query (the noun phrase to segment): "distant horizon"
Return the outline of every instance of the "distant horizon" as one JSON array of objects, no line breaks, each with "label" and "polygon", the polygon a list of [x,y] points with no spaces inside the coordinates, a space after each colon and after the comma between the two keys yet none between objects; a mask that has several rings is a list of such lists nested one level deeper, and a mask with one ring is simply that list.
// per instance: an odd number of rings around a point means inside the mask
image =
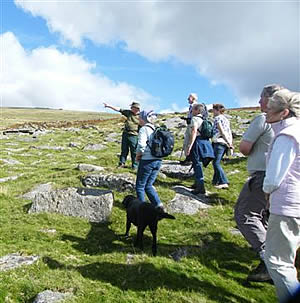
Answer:
[{"label": "distant horizon", "polygon": [[[91,112],[98,113],[96,112],[115,114],[113,113],[118,113],[113,111],[112,112],[102,111],[82,110],[72,110],[60,108],[41,107],[33,107],[27,106],[29,107],[23,106],[3,106],[0,108],[17,109],[36,109],[49,110],[68,111],[74,111],[81,112],[79,111],[86,112]],[[244,110],[251,109],[260,109],[260,106],[244,106],[244,107],[226,108],[224,109],[227,110],[233,110],[246,109]],[[176,111],[172,112],[168,112],[171,113],[177,113]],[[160,114],[168,114],[166,113],[157,113]],[[186,111],[182,111],[184,112],[188,112]],[[178,113],[182,113],[182,112],[178,112]]]}]

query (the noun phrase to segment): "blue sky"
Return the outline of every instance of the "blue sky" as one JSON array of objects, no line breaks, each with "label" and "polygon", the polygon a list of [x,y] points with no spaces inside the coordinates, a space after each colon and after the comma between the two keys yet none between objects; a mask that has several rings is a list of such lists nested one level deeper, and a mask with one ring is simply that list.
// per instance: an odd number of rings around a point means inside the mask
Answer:
[{"label": "blue sky", "polygon": [[81,110],[104,111],[102,101],[125,108],[134,100],[139,101],[145,109],[153,109],[159,112],[186,110],[188,93],[193,92],[198,93],[199,101],[209,104],[219,102],[229,108],[243,106],[256,105],[263,85],[271,83],[279,83],[292,90],[300,91],[300,56],[299,52],[300,38],[300,1],[164,1],[56,1],[52,0],[26,1],[5,1],[1,1],[1,59],[2,81],[1,106],[33,106]]}]

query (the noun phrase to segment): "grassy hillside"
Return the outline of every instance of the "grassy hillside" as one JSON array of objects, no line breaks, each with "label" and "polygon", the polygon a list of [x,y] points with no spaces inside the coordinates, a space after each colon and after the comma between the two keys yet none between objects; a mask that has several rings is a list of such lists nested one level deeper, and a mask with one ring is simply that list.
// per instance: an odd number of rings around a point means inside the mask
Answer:
[{"label": "grassy hillside", "polygon": [[0,130],[21,125],[25,123],[58,123],[67,122],[82,121],[110,119],[117,116],[114,114],[109,114],[97,112],[91,112],[73,111],[54,109],[49,109],[17,108],[12,108],[2,107],[0,110]]},{"label": "grassy hillside", "polygon": [[[92,224],[83,219],[68,217],[57,214],[27,214],[29,201],[19,197],[32,189],[35,185],[50,182],[57,188],[81,186],[80,177],[86,174],[75,169],[78,163],[88,163],[105,167],[107,172],[120,172],[116,167],[120,150],[119,142],[111,142],[103,151],[86,151],[82,149],[87,143],[101,143],[112,131],[121,134],[122,120],[118,115],[111,121],[112,115],[102,115],[102,120],[85,123],[91,127],[79,128],[74,131],[64,128],[56,128],[44,135],[38,136],[36,140],[29,135],[11,135],[7,138],[1,139],[0,177],[19,176],[16,180],[0,183],[0,257],[10,253],[19,252],[25,255],[37,255],[41,257],[35,264],[0,273],[0,302],[32,302],[36,294],[46,289],[73,293],[73,297],[65,302],[97,303],[102,302],[234,302],[238,303],[275,302],[275,293],[273,285],[254,283],[250,285],[245,282],[249,270],[258,264],[258,260],[243,238],[230,232],[236,226],[233,217],[233,207],[243,184],[247,177],[245,158],[230,159],[223,163],[231,184],[229,190],[216,190],[211,186],[212,166],[205,169],[205,179],[213,207],[191,216],[176,213],[176,220],[164,220],[159,223],[158,238],[158,257],[151,257],[151,238],[148,230],[145,236],[144,253],[133,247],[132,238],[126,240],[120,235],[125,232],[125,212],[121,205],[123,197],[128,193],[114,192],[115,202],[109,224]],[[3,109],[4,125],[0,126],[6,128],[15,123],[87,120],[97,119],[97,113],[87,113],[46,110],[29,110]],[[192,185],[193,179],[181,180],[173,178],[157,178],[156,187],[163,202],[167,205],[175,194],[171,187],[177,184]],[[169,255],[180,249],[186,249],[187,255],[176,263]],[[46,145],[66,147],[64,151],[33,148]],[[255,111],[227,112],[244,117],[254,116]],[[182,136],[176,140],[175,150],[181,150]],[[17,160],[20,164],[8,165],[3,159]],[[70,142],[76,142],[77,148],[68,147]],[[133,227],[130,234],[135,235],[136,231]],[[44,230],[56,230],[52,234]],[[134,173],[128,168],[124,172]]]}]

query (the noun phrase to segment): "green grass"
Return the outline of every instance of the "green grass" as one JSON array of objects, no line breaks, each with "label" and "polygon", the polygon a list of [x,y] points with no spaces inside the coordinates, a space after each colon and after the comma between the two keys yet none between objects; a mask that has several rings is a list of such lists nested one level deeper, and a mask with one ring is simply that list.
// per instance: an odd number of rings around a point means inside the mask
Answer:
[{"label": "green grass", "polygon": [[[0,302],[32,302],[37,293],[47,289],[64,292],[72,292],[74,296],[65,302],[174,302],[235,302],[240,303],[275,302],[275,291],[273,285],[254,283],[248,286],[245,282],[249,269],[257,264],[258,260],[242,237],[232,235],[229,230],[236,226],[233,217],[233,208],[241,188],[247,176],[245,159],[232,159],[223,163],[226,173],[238,169],[241,173],[229,175],[230,190],[215,191],[210,184],[213,171],[211,166],[205,169],[205,177],[208,191],[212,191],[211,198],[212,208],[191,216],[176,213],[176,220],[164,220],[159,223],[158,238],[158,257],[151,257],[151,237],[148,229],[145,234],[144,253],[133,247],[133,237],[136,233],[136,229],[132,227],[131,238],[125,239],[120,235],[125,232],[125,212],[120,203],[127,193],[114,192],[115,201],[109,224],[92,224],[83,219],[63,216],[58,214],[26,214],[30,202],[19,197],[38,184],[51,182],[58,188],[73,186],[81,186],[80,177],[86,174],[74,169],[78,163],[87,163],[104,166],[107,172],[119,172],[116,168],[120,147],[118,143],[111,143],[102,151],[83,151],[82,148],[89,143],[101,143],[106,135],[113,131],[120,133],[121,120],[117,123],[107,120],[97,124],[98,129],[81,129],[77,133],[60,129],[39,137],[36,142],[27,142],[23,140],[26,136],[13,136],[1,140],[1,159],[12,158],[21,162],[21,165],[9,165],[1,163],[0,177],[24,174],[14,181],[0,183],[0,256],[19,251],[25,255],[37,255],[41,257],[35,264],[0,273]],[[162,179],[158,178],[156,185],[162,201],[166,204],[176,195],[170,188],[175,184],[191,185],[194,180]],[[169,256],[173,251],[186,247],[188,254],[177,263]],[[44,150],[32,148],[46,145],[67,147],[64,151]],[[133,254],[134,258],[131,264],[127,264],[127,254]],[[80,148],[68,148],[69,142],[76,142]],[[24,150],[9,153],[7,149],[12,147]],[[182,138],[176,142],[176,149],[181,150]],[[44,233],[43,229],[55,229],[57,233]],[[72,120],[65,111],[58,111],[63,113],[65,120]],[[77,120],[87,120],[83,114]],[[97,159],[88,159],[90,155],[94,155]],[[31,111],[32,118],[35,111]]]}]

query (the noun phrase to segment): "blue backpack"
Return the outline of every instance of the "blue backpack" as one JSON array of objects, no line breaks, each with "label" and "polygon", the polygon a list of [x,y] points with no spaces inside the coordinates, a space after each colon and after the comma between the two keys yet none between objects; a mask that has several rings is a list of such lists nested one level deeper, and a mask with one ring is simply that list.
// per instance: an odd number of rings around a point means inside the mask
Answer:
[{"label": "blue backpack", "polygon": [[160,158],[165,157],[171,154],[173,150],[174,146],[174,135],[165,127],[158,127],[154,128],[149,125],[146,125],[155,131],[151,134],[152,138],[150,141],[147,141],[147,145],[149,146],[152,156]]}]

